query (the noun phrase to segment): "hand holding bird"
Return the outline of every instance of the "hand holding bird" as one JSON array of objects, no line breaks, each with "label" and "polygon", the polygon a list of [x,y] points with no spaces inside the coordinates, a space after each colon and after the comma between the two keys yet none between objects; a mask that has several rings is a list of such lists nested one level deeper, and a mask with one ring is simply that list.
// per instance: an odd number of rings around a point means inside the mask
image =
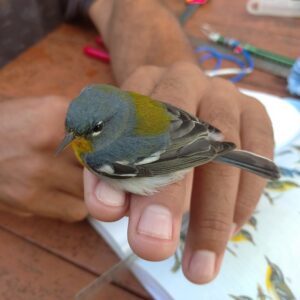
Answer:
[{"label": "hand holding bird", "polygon": [[[110,119],[95,119],[90,127],[90,134],[97,138],[100,152],[104,151],[109,142],[118,135],[122,139],[128,136],[128,128],[137,135],[143,132],[162,131],[173,126],[165,152],[160,154],[161,145],[165,145],[165,134],[151,143],[145,143],[144,136],[141,143],[129,143],[113,150],[113,156],[119,158],[113,166],[106,163],[114,161],[108,151],[99,161],[98,153],[93,159],[76,154],[85,159],[91,172],[86,169],[84,173],[85,200],[90,213],[98,219],[105,221],[114,221],[128,214],[129,218],[128,238],[132,248],[139,256],[149,260],[159,260],[169,257],[175,250],[178,243],[182,214],[190,208],[190,220],[185,252],[183,260],[183,270],[188,279],[199,284],[212,280],[219,271],[224,251],[229,238],[238,229],[250,218],[266,182],[258,176],[221,163],[207,163],[196,168],[180,181],[166,186],[150,196],[130,195],[119,189],[112,188],[106,181],[136,179],[144,172],[150,172],[146,165],[151,165],[152,174],[172,166],[172,172],[177,170],[178,156],[174,158],[174,153],[183,146],[184,151],[180,155],[186,155],[190,160],[190,154],[198,152],[187,146],[191,141],[195,142],[192,126],[207,145],[202,149],[207,162],[207,153],[214,153],[209,159],[216,158],[219,149],[216,144],[221,143],[219,131],[212,128],[218,128],[223,134],[225,143],[231,151],[235,143],[236,148],[252,152],[265,157],[272,158],[274,144],[271,123],[262,105],[257,101],[239,93],[233,85],[224,80],[207,78],[196,65],[189,63],[177,63],[166,69],[153,66],[147,66],[137,69],[122,86],[122,90],[135,92],[168,103],[162,111],[170,111],[166,120],[150,130],[147,124],[136,126],[129,117],[122,114],[127,105],[120,107],[115,116],[117,120]],[[181,127],[183,118],[189,126],[183,127],[180,134],[175,138],[176,129]],[[110,121],[118,128],[105,133]],[[167,160],[166,152],[173,163],[162,165],[162,158]],[[277,176],[276,167],[267,159],[275,175]],[[116,174],[125,175],[123,179],[112,177]],[[138,151],[138,163],[132,163]],[[70,118],[68,123],[69,129],[74,127]],[[98,172],[105,176],[103,180],[98,178]],[[182,143],[183,139],[192,137],[187,143]],[[126,153],[127,157],[119,157],[119,153]],[[157,115],[161,111],[162,107],[158,104]],[[196,158],[199,162],[201,155],[197,153]],[[161,165],[157,168],[153,166],[157,163]],[[209,152],[209,143],[213,144]],[[148,155],[142,155],[146,149]],[[127,111],[130,116],[130,110],[127,106]],[[109,109],[115,108],[113,103]],[[122,95],[127,94],[117,90]],[[201,123],[198,119],[206,121]]]}]

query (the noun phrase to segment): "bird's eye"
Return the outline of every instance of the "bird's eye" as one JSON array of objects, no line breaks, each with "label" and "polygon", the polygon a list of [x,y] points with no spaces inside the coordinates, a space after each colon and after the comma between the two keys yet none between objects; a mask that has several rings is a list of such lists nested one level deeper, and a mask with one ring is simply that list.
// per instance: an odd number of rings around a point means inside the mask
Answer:
[{"label": "bird's eye", "polygon": [[103,128],[103,122],[101,121],[97,123],[94,127],[92,131],[92,135],[95,136],[99,135],[101,132]]}]

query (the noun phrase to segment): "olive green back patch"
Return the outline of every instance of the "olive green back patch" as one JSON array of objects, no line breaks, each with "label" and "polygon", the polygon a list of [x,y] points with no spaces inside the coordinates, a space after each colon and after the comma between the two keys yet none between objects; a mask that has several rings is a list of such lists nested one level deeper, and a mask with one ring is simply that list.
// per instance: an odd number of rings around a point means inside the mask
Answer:
[{"label": "olive green back patch", "polygon": [[136,112],[136,120],[137,120],[135,129],[135,133],[139,135],[147,136],[152,135],[158,135],[164,133],[168,129],[170,122],[170,117],[165,108],[163,104],[150,98],[150,97],[131,92],[128,93],[132,96],[132,102],[134,103]]}]

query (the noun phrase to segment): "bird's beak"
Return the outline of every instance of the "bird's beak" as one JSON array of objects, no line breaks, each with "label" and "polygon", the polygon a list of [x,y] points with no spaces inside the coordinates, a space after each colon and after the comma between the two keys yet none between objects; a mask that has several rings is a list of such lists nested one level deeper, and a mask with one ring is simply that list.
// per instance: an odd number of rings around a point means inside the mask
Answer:
[{"label": "bird's beak", "polygon": [[270,260],[269,260],[267,256],[265,256],[265,258],[267,262],[271,267],[272,264]]},{"label": "bird's beak", "polygon": [[64,138],[58,147],[55,153],[55,155],[57,155],[61,153],[70,143],[74,140],[75,136],[73,132],[69,132],[71,133],[66,133],[65,137]]}]

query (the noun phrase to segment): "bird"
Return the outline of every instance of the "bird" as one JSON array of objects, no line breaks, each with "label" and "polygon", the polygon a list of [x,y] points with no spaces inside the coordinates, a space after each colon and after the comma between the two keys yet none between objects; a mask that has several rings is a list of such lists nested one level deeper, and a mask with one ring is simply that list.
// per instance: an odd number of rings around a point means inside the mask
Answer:
[{"label": "bird", "polygon": [[246,241],[250,242],[254,245],[256,245],[251,234],[247,230],[243,229],[242,229],[230,239],[230,241],[238,243],[238,242],[242,242]]},{"label": "bird", "polygon": [[272,160],[243,150],[237,150],[235,144],[229,141],[225,141],[220,130],[185,111],[172,105],[132,91],[125,91],[113,86],[104,84],[93,84],[84,88],[76,98],[70,103],[65,120],[65,136],[57,149],[56,154],[60,153],[65,147],[71,144],[77,158],[89,171],[106,181],[116,189],[140,195],[152,195],[163,187],[182,179],[187,172],[193,168],[213,161],[232,165],[269,179],[276,179],[280,176],[278,168]]},{"label": "bird", "polygon": [[240,296],[230,295],[232,294],[229,295],[232,299],[237,300],[251,300],[253,299],[247,296],[242,296],[244,295]]},{"label": "bird", "polygon": [[259,283],[257,286],[257,299],[260,300],[264,300],[271,299],[269,296],[264,293],[263,289]]},{"label": "bird", "polygon": [[247,224],[252,227],[256,230],[257,230],[257,219],[253,216],[251,216],[247,222],[246,224]]},{"label": "bird", "polygon": [[283,299],[286,300],[296,300],[296,298],[293,294],[291,290],[288,286],[285,281],[284,276],[280,268],[275,264],[270,261],[268,257],[265,257],[268,267],[267,265],[266,280],[266,285],[267,289],[271,292],[274,299],[279,300]]},{"label": "bird", "polygon": [[299,184],[293,181],[289,180],[274,180],[267,183],[266,190],[279,193],[286,192],[290,190],[295,188],[299,188],[300,186]]}]

